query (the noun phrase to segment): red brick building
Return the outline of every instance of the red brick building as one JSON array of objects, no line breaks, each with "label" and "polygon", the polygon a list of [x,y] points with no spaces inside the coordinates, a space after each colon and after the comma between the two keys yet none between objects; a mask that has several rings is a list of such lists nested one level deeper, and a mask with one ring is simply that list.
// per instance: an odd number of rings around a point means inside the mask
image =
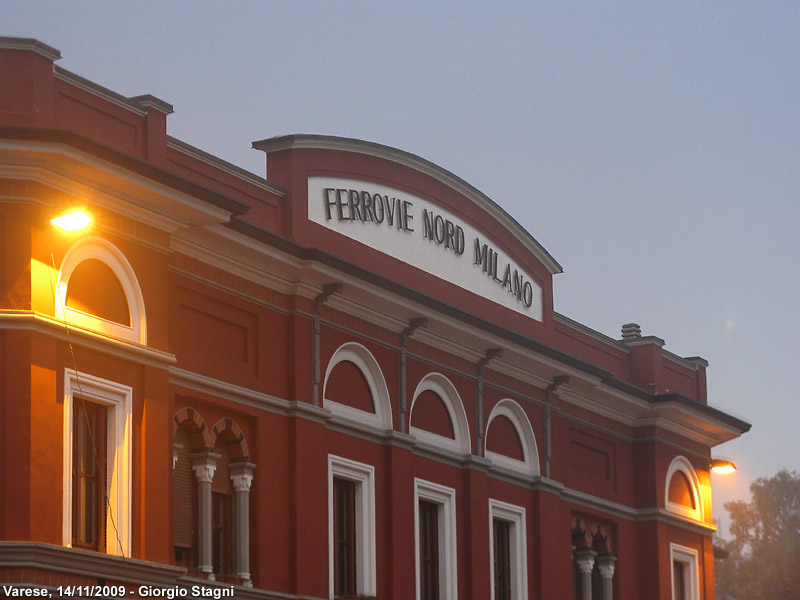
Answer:
[{"label": "red brick building", "polygon": [[[629,599],[714,597],[709,449],[746,431],[750,425],[707,405],[704,359],[677,357],[632,323],[614,340],[554,311],[552,277],[562,270],[554,258],[500,206],[451,172],[401,150],[351,139],[304,135],[268,139],[252,144],[267,155],[267,178],[256,176],[165,134],[170,105],[152,96],[125,97],[54,65],[61,53],[33,39],[0,38],[0,544],[0,582],[37,586],[98,585],[234,591],[241,598],[373,596],[382,599]],[[78,206],[94,218],[89,229],[67,234],[50,221]]]}]

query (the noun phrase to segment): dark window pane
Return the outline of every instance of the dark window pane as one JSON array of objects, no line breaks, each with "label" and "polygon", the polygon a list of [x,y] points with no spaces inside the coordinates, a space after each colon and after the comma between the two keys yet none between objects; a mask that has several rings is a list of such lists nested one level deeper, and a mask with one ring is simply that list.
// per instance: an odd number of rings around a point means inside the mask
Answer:
[{"label": "dark window pane", "polygon": [[430,502],[419,501],[419,545],[420,596],[421,600],[439,600],[439,505]]},{"label": "dark window pane", "polygon": [[505,521],[494,519],[493,524],[494,568],[494,582],[495,600],[511,600],[510,539],[510,534],[511,524]]},{"label": "dark window pane", "polygon": [[100,551],[104,551],[105,518],[106,409],[102,406],[76,397],[73,404],[72,477],[72,544],[77,547]]},{"label": "dark window pane", "polygon": [[686,589],[686,564],[676,560],[673,563],[673,598],[676,600],[687,600]]},{"label": "dark window pane", "polygon": [[356,594],[356,531],[355,502],[356,482],[339,479],[333,479],[334,540],[334,595],[339,596]]},{"label": "dark window pane", "polygon": [[231,567],[231,551],[230,518],[231,508],[230,495],[218,492],[212,492],[212,568],[214,573],[218,575],[225,575],[230,573]]}]

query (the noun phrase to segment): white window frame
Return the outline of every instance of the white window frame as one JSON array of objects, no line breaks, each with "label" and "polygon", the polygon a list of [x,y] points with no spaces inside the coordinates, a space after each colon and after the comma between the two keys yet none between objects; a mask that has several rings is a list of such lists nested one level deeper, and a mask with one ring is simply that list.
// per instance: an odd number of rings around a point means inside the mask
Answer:
[{"label": "white window frame", "polygon": [[[703,519],[703,507],[701,499],[699,480],[695,471],[688,459],[682,456],[676,456],[672,461],[668,469],[666,477],[665,496],[665,507],[670,511],[692,520],[699,521]],[[676,472],[680,472],[685,475],[689,484],[691,494],[695,505],[694,509],[690,507],[671,502],[669,499],[669,490],[672,478]]]},{"label": "white window frame", "polygon": [[441,600],[457,600],[458,596],[457,585],[457,550],[455,489],[416,478],[414,478],[414,520],[415,542],[415,568],[416,600],[420,600],[421,592],[419,565],[420,561],[419,516],[419,501],[424,500],[438,505],[439,575],[439,591]]},{"label": "white window frame", "polygon": [[424,391],[431,391],[440,397],[448,413],[454,433],[454,438],[448,438],[414,426],[410,424],[409,433],[421,442],[432,446],[446,449],[458,454],[467,455],[471,454],[471,440],[468,420],[460,397],[455,387],[449,379],[440,373],[429,373],[418,384],[413,394],[409,414],[409,424],[413,423],[413,412],[418,398]]},{"label": "white window frame", "polygon": [[133,391],[131,387],[67,368],[64,377],[63,440],[63,506],[62,541],[64,546],[70,547],[72,542],[72,451],[76,400],[80,402],[79,398],[107,407],[107,457],[106,488],[109,498],[110,513],[106,514],[106,554],[127,556],[131,554],[132,496],[132,456],[131,439]]},{"label": "white window frame", "polygon": [[525,508],[489,498],[489,547],[491,600],[495,599],[495,583],[493,522],[495,519],[510,523],[509,541],[510,551],[511,595],[514,600],[524,600],[528,598],[526,513]]},{"label": "white window frame", "polygon": [[351,481],[356,484],[355,502],[356,524],[356,593],[364,595],[375,595],[377,590],[376,563],[375,485],[375,467],[334,455],[328,455],[328,511],[329,557],[329,597],[334,599],[334,545],[333,482],[334,478]]},{"label": "white window frame", "polygon": [[[108,336],[143,345],[147,344],[147,332],[145,310],[141,289],[132,267],[122,252],[111,243],[102,238],[94,236],[85,238],[75,243],[69,250],[65,256],[58,274],[55,302],[55,315],[58,320],[65,321],[68,325],[95,331]],[[113,271],[123,290],[128,305],[130,325],[113,322],[100,317],[82,312],[66,305],[69,281],[75,269],[86,259],[98,259]]]},{"label": "white window frame", "polygon": [[672,543],[670,543],[670,580],[671,598],[675,600],[677,591],[673,589],[674,577],[674,564],[676,561],[686,565],[687,567],[685,582],[687,589],[685,590],[686,596],[689,600],[699,600],[700,596],[699,585],[698,565],[699,561],[699,552],[695,549]]},{"label": "white window frame", "polygon": [[[496,404],[492,410],[487,421],[484,448],[485,457],[489,459],[496,465],[529,477],[534,477],[540,474],[539,460],[534,432],[526,414],[520,405],[511,399],[505,398]],[[494,419],[500,416],[504,416],[511,422],[516,431],[519,438],[523,453],[522,461],[488,450],[488,440],[491,425]]]},{"label": "white window frame", "polygon": [[[355,342],[348,342],[339,347],[334,353],[328,364],[325,375],[323,389],[323,407],[329,409],[335,415],[382,430],[392,430],[392,420],[391,401],[385,379],[377,361],[370,351],[362,345]],[[336,366],[343,361],[351,362],[361,371],[369,387],[374,407],[374,413],[355,408],[326,398],[327,385],[329,377]]]}]

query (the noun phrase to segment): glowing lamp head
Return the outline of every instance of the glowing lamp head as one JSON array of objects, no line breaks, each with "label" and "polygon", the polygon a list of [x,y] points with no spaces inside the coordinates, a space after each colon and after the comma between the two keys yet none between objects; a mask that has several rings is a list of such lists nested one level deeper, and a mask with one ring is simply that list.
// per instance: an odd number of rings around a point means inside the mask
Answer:
[{"label": "glowing lamp head", "polygon": [[723,459],[714,459],[710,464],[710,468],[714,473],[721,474],[729,474],[733,473],[737,470],[735,465],[732,461]]},{"label": "glowing lamp head", "polygon": [[91,217],[82,211],[78,210],[53,219],[50,221],[52,225],[60,228],[66,231],[78,231],[87,227],[92,221]]}]

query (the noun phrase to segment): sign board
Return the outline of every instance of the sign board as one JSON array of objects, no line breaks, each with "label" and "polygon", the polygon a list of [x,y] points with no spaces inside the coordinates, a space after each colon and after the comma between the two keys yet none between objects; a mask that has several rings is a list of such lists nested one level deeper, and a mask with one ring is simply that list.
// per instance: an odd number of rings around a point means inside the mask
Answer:
[{"label": "sign board", "polygon": [[310,220],[449,282],[537,320],[542,321],[542,291],[540,285],[490,239],[469,224],[433,203],[408,193],[379,184],[351,179],[326,177],[309,177],[308,182],[308,212]]}]

